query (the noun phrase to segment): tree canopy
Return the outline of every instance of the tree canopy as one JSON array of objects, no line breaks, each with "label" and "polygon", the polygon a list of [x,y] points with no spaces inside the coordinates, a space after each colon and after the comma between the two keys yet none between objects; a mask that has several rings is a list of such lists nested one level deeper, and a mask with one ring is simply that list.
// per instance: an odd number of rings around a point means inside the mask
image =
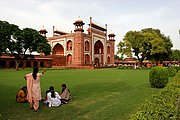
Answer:
[{"label": "tree canopy", "polygon": [[166,60],[164,59],[169,58],[169,54],[170,56],[172,46],[173,46],[171,41],[170,38],[161,33],[159,29],[147,28],[145,29],[140,30],[142,31],[131,31],[127,32],[123,39],[118,45],[118,53],[121,53],[126,55],[130,57],[133,55],[135,55],[139,61],[140,65],[140,67],[142,63],[145,59],[159,61]]},{"label": "tree canopy", "polygon": [[171,60],[176,61],[180,61],[180,50],[174,49],[176,50],[172,50],[171,59]]},{"label": "tree canopy", "polygon": [[26,59],[32,52],[44,52],[45,54],[49,54],[51,50],[51,48],[48,42],[44,36],[40,35],[38,31],[31,28],[25,28],[21,30],[17,25],[11,24],[5,21],[0,21],[0,54],[5,53],[9,54],[13,56],[14,56],[16,63],[16,69],[18,69],[18,66],[22,59]]}]

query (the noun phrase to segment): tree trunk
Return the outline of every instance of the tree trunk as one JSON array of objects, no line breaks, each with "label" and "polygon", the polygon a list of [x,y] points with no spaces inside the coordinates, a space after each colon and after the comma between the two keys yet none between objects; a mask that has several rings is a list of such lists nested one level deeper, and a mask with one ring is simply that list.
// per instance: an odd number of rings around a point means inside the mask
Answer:
[{"label": "tree trunk", "polygon": [[19,70],[19,68],[20,60],[15,60],[16,65],[15,66],[15,70]]},{"label": "tree trunk", "polygon": [[142,67],[143,61],[144,61],[144,57],[140,58],[137,54],[138,62],[139,60],[139,65],[137,66]]},{"label": "tree trunk", "polygon": [[139,63],[139,67],[142,67],[143,62],[140,58]]}]

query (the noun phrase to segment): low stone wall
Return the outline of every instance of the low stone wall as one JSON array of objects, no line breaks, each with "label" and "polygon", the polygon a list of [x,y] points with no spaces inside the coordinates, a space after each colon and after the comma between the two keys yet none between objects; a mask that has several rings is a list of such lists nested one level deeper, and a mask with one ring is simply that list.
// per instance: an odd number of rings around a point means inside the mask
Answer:
[{"label": "low stone wall", "polygon": [[116,68],[116,66],[52,66],[52,68],[58,68],[56,69],[60,68],[71,69],[96,69],[109,68]]}]

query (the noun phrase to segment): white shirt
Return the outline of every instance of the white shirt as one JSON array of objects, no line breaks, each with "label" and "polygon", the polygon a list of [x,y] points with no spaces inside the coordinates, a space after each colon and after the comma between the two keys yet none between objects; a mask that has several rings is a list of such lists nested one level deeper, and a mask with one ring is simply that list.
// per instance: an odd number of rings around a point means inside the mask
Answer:
[{"label": "white shirt", "polygon": [[49,107],[55,106],[59,106],[61,103],[61,99],[60,101],[61,98],[57,92],[55,92],[55,98],[53,98],[51,97],[51,93],[50,91],[47,95],[47,101],[45,101],[49,103]]}]

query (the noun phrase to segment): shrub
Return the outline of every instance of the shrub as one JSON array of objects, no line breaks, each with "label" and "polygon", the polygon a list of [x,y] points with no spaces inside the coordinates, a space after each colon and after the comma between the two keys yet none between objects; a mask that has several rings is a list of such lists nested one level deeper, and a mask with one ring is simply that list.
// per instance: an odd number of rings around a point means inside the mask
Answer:
[{"label": "shrub", "polygon": [[180,69],[180,67],[178,66],[173,66],[173,69],[174,67],[177,71],[177,73]]},{"label": "shrub", "polygon": [[168,70],[167,68],[163,67],[155,66],[157,67],[153,67],[150,72],[149,75],[149,80],[152,87],[157,88],[161,88],[165,87],[168,82],[169,75]]},{"label": "shrub", "polygon": [[149,68],[143,67],[136,67],[136,68],[133,66],[119,66],[116,68],[120,69],[124,69],[127,70],[128,69],[132,69],[143,70],[147,70]]},{"label": "shrub", "polygon": [[133,69],[133,66],[119,66],[118,69]]},{"label": "shrub", "polygon": [[170,77],[174,77],[176,75],[177,71],[178,70],[174,67],[170,67],[169,69],[168,67],[169,75]]},{"label": "shrub", "polygon": [[152,98],[148,100],[146,100],[144,104],[133,114],[131,114],[130,119],[131,120],[170,120],[170,119],[179,117],[179,115],[176,116],[177,111],[176,108],[176,104],[175,104],[178,99],[178,95],[180,91],[180,71],[173,79],[173,80],[169,82],[165,88],[157,95],[152,96]]}]

